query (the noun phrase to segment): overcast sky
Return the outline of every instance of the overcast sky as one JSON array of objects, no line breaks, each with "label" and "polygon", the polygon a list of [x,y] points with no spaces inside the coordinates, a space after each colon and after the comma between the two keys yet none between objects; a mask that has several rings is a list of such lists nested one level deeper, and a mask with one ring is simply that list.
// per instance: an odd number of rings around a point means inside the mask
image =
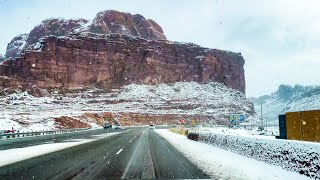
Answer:
[{"label": "overcast sky", "polygon": [[247,96],[255,96],[272,93],[281,84],[287,84],[320,85],[320,0],[314,0],[267,0],[263,1],[255,0],[157,0],[72,0],[0,0],[0,54],[4,54],[7,45],[16,34],[27,33],[44,19],[53,17],[72,18],[83,18],[92,20],[99,11],[110,9],[139,14],[154,20],[161,25],[167,38],[174,41],[191,42],[207,47],[241,52],[246,61],[245,69]]}]

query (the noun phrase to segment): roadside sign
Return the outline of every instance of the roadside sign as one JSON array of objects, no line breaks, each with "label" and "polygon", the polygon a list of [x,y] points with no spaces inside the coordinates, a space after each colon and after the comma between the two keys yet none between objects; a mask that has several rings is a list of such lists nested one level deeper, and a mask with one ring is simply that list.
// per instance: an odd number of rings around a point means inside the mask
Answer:
[{"label": "roadside sign", "polygon": [[245,119],[245,115],[241,114],[239,120],[240,122],[244,122],[246,118]]},{"label": "roadside sign", "polygon": [[229,116],[229,120],[231,124],[236,124],[237,123],[244,122],[246,118],[244,114],[232,114]]},{"label": "roadside sign", "polygon": [[195,126],[196,122],[195,120],[192,120],[192,126]]},{"label": "roadside sign", "polygon": [[180,123],[185,124],[185,121],[183,117],[182,116],[179,120]]}]

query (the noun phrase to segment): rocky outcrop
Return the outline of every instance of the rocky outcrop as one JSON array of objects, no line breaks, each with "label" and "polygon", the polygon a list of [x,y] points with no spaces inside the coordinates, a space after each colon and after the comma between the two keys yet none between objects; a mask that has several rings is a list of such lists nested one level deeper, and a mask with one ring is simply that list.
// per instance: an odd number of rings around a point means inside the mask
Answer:
[{"label": "rocky outcrop", "polygon": [[36,43],[41,37],[50,35],[59,36],[63,36],[72,33],[86,31],[89,24],[89,21],[84,19],[69,19],[69,20],[57,18],[53,18],[51,19],[47,19],[43,21],[38,25],[34,27],[29,34],[29,38],[27,40],[27,45],[30,45]]},{"label": "rocky outcrop", "polygon": [[154,21],[149,19],[145,19],[142,15],[139,14],[133,15],[129,13],[125,13],[112,10],[107,11],[99,12],[94,19],[92,25],[89,26],[89,31],[94,33],[105,34],[114,33],[127,34],[140,37],[145,39],[154,40],[158,40],[167,39],[163,32],[162,28]]},{"label": "rocky outcrop", "polygon": [[[244,60],[240,53],[204,48],[194,44],[172,42],[164,40],[156,41],[152,41],[128,35],[119,34],[101,35],[89,33],[77,33],[62,37],[50,36],[40,39],[41,40],[29,48],[21,57],[4,61],[0,66],[0,75],[7,77],[0,79],[0,85],[7,86],[18,86],[35,85],[41,88],[61,88],[70,89],[82,87],[90,85],[95,85],[109,88],[122,86],[126,84],[137,83],[153,84],[164,83],[170,83],[182,81],[193,81],[203,83],[214,81],[222,83],[229,87],[245,93]],[[15,79],[9,81],[8,78]]]},{"label": "rocky outcrop", "polygon": [[30,87],[32,88],[27,89],[27,93],[30,95],[34,96],[35,97],[41,97],[50,95],[46,92],[47,91],[41,89],[34,85],[35,86]]},{"label": "rocky outcrop", "polygon": [[16,57],[20,55],[23,51],[26,45],[26,42],[28,38],[28,34],[20,34],[12,39],[10,43],[7,45],[7,49],[6,52],[5,57]]},{"label": "rocky outcrop", "polygon": [[[68,128],[66,129],[79,128],[91,128],[93,124],[103,127],[105,123],[109,123],[114,125],[116,124],[120,124],[123,126],[127,126],[148,125],[152,124],[157,125],[175,125],[179,124],[179,120],[182,116],[187,124],[191,124],[191,121],[201,122],[201,124],[208,123],[211,117],[206,115],[190,115],[184,114],[186,115],[168,114],[155,114],[139,113],[117,112],[118,113],[110,112],[99,112],[97,113],[85,113],[80,116],[63,116],[55,118],[54,119],[55,128],[61,129]],[[225,126],[228,122],[222,120],[218,120],[214,122]]]},{"label": "rocky outcrop", "polygon": [[16,37],[9,43],[6,54],[6,58],[13,57],[18,57],[28,46],[37,42],[41,37],[46,36],[52,35],[57,36],[65,36],[71,33],[86,32],[90,32],[102,34],[118,33],[123,34],[127,34],[140,37],[145,39],[154,40],[161,40],[166,38],[161,27],[157,23],[150,19],[146,19],[141,15],[137,14],[133,15],[129,13],[125,13],[112,10],[106,10],[98,13],[92,22],[85,19],[67,19],[55,18],[47,19],[43,21],[38,25],[33,28],[29,34],[20,35]]}]

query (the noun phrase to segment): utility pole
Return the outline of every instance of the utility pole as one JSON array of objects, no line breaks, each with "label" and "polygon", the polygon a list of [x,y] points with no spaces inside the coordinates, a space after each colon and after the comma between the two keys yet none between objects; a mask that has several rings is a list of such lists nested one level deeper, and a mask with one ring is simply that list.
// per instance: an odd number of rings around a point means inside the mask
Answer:
[{"label": "utility pole", "polygon": [[268,118],[265,118],[266,122],[266,134],[267,132],[268,120]]},{"label": "utility pole", "polygon": [[260,102],[261,107],[260,111],[261,109],[260,114],[261,112],[261,117],[260,115],[261,119],[262,127],[264,127],[264,124],[262,114],[262,99]]}]

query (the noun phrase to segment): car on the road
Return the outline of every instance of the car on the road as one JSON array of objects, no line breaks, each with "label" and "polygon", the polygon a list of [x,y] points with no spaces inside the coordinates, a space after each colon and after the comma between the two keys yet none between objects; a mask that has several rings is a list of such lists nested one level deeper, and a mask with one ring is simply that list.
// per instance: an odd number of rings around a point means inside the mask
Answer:
[{"label": "car on the road", "polygon": [[104,129],[107,129],[112,128],[112,124],[108,123],[105,123],[104,125]]},{"label": "car on the road", "polygon": [[12,128],[10,131],[10,129],[8,130],[4,130],[3,133],[15,133],[16,131],[16,130]]},{"label": "car on the road", "polygon": [[116,124],[114,127],[114,129],[123,129],[123,128],[120,124]]},{"label": "car on the road", "polygon": [[151,124],[149,125],[149,129],[155,129],[155,125]]}]

